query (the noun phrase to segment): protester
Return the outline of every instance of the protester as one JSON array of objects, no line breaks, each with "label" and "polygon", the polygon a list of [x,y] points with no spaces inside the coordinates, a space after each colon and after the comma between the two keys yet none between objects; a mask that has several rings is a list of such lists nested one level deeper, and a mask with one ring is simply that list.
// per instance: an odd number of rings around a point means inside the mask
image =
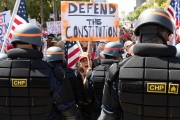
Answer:
[{"label": "protester", "polygon": [[87,56],[88,58],[88,53],[87,52],[83,52],[79,57],[79,63],[78,70],[81,74],[83,78],[84,81],[85,79],[85,77],[87,73],[89,65],[88,67],[88,60]]},{"label": "protester", "polygon": [[47,48],[48,48],[54,45],[52,42],[53,38],[55,37],[54,34],[49,34],[47,40]]},{"label": "protester", "polygon": [[124,49],[125,53],[123,55],[123,59],[127,58],[131,56],[132,56],[133,53],[130,51],[130,49],[133,45],[133,42],[129,40],[130,41],[126,41],[124,45]]},{"label": "protester", "polygon": [[61,40],[57,42],[55,46],[56,46],[60,47],[64,52],[65,46],[65,45],[64,41],[61,41]]},{"label": "protester", "polygon": [[94,65],[96,66],[100,65],[101,61],[100,63],[100,60],[105,58],[103,54],[103,51],[106,44],[106,42],[102,41],[100,41],[97,47],[97,56],[93,61]]},{"label": "protester", "polygon": [[[90,67],[88,61],[89,57],[88,59],[88,54],[87,52],[83,52],[79,57],[79,63],[78,61],[77,71],[82,75],[77,78],[81,79],[83,82],[84,88],[85,90],[86,84],[85,86],[86,80],[86,76],[91,67],[91,65]],[[91,103],[88,101],[87,102],[86,96],[85,94],[83,104],[81,105],[82,119],[85,120],[91,120],[91,115],[94,111],[95,110]]]},{"label": "protester", "polygon": [[[173,25],[167,12],[161,9],[157,8],[146,9],[143,13],[142,12],[139,18],[134,32],[136,36],[140,36],[140,43],[136,44],[133,49],[134,53],[134,56],[124,60],[118,64],[114,63],[110,68],[107,77],[104,89],[103,103],[102,108],[101,114],[98,120],[117,120],[115,119],[124,120],[155,120],[176,119],[180,119],[179,115],[180,111],[174,110],[179,108],[179,99],[177,96],[179,93],[179,87],[180,58],[175,57],[176,53],[176,48],[173,46],[167,44],[169,34],[173,33]],[[161,86],[164,86],[164,89],[156,89]]]}]

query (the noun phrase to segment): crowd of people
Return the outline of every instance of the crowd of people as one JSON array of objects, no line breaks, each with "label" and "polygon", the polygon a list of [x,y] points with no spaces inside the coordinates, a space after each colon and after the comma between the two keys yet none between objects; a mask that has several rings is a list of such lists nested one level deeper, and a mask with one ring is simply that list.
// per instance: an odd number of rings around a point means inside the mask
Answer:
[{"label": "crowd of people", "polygon": [[[168,14],[163,9],[157,9],[146,9],[141,15],[136,26],[133,31],[124,27],[120,27],[120,40],[116,42],[102,41],[90,42],[90,51],[88,48],[88,41],[80,41],[83,52],[79,57],[75,69],[67,68],[67,55],[65,47],[66,42],[61,40],[61,35],[48,34],[44,30],[43,32],[36,26],[30,23],[18,25],[14,32],[11,43],[13,47],[7,50],[6,54],[0,53],[0,90],[3,91],[0,95],[0,119],[5,120],[89,120],[167,120],[176,120],[180,119],[178,108],[180,108],[179,101],[179,85],[180,59],[176,57],[177,53],[176,47],[168,44],[169,36],[173,34],[173,25]],[[177,87],[174,91],[169,88],[171,86]],[[43,40],[40,36],[43,35]]]}]

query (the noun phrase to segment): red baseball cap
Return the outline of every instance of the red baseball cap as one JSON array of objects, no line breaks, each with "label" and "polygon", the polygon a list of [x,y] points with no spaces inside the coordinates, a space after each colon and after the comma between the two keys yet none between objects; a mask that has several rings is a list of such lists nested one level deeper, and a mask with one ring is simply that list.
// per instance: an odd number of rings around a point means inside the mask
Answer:
[{"label": "red baseball cap", "polygon": [[127,37],[128,39],[132,37],[131,36],[129,33],[123,33],[125,34],[121,36],[123,37]]},{"label": "red baseball cap", "polygon": [[14,48],[12,44],[11,44],[7,46],[7,50],[9,50]]},{"label": "red baseball cap", "polygon": [[79,57],[79,61],[84,58],[87,58],[88,56],[88,52],[83,52]]}]

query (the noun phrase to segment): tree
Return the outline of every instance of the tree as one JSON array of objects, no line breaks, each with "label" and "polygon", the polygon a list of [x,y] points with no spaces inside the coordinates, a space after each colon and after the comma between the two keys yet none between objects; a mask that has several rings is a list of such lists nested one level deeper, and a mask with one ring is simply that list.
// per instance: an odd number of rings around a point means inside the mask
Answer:
[{"label": "tree", "polygon": [[[138,18],[142,11],[143,12],[145,9],[150,8],[159,8],[166,9],[168,4],[169,4],[170,0],[154,0],[152,1],[146,3],[146,4],[135,9],[133,13],[132,11],[131,15],[130,13],[127,18],[129,18],[127,19],[132,21]],[[155,5],[154,3],[155,1]]]},{"label": "tree", "polygon": [[157,6],[161,6],[161,4],[166,3],[167,3],[168,0],[155,0],[155,3],[159,5]]}]

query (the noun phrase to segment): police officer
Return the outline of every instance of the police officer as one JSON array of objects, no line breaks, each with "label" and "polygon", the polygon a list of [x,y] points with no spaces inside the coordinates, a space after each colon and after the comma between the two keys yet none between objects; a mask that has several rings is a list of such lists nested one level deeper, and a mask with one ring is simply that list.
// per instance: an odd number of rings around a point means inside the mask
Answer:
[{"label": "police officer", "polygon": [[[60,47],[54,46],[49,48],[48,48],[45,54],[45,57],[46,61],[47,61],[56,66],[60,66],[66,74],[67,76],[67,80],[68,78],[71,86],[71,88],[73,92],[74,98],[76,102],[76,103],[79,107],[83,104],[84,98],[84,87],[82,78],[79,76],[81,76],[80,73],[70,68],[67,68],[67,63],[63,60],[65,60],[64,52]],[[67,87],[65,87],[65,90],[67,90]],[[65,94],[69,94],[71,93],[67,93]]]},{"label": "police officer", "polygon": [[0,91],[4,91],[0,95],[0,119],[3,120],[44,120],[42,119],[52,120],[50,119],[56,120],[56,116],[52,116],[52,106],[53,102],[55,102],[59,111],[67,110],[70,106],[74,104],[73,102],[69,103],[60,103],[58,102],[61,97],[61,83],[55,77],[49,66],[46,62],[42,61],[43,55],[40,50],[43,44],[41,41],[41,35],[42,37],[41,31],[37,26],[30,23],[25,23],[27,24],[22,24],[16,27],[13,34],[11,42],[15,48],[7,51],[8,59],[0,63]]},{"label": "police officer", "polygon": [[87,93],[86,93],[88,101],[92,102],[94,105],[96,109],[94,116],[93,114],[94,119],[97,119],[99,117],[101,109],[102,102],[103,90],[105,80],[106,72],[113,63],[116,63],[122,60],[123,49],[123,45],[121,43],[117,42],[108,42],[105,46],[104,51],[103,49],[103,54],[105,57],[106,58],[101,60],[101,64],[94,68],[93,71],[89,71],[86,78],[87,80],[87,85],[86,89]]},{"label": "police officer", "polygon": [[98,120],[176,120],[180,119],[179,112],[180,106],[179,102],[180,98],[179,87],[179,83],[180,75],[179,77],[180,67],[180,59],[175,57],[176,53],[176,48],[173,46],[167,45],[168,37],[169,34],[173,33],[173,26],[170,18],[168,14],[164,10],[160,9],[151,9],[146,10],[140,15],[136,26],[134,31],[136,36],[140,36],[140,43],[134,45],[134,56],[123,61],[118,64],[113,64],[109,70],[109,71],[105,85],[104,92],[103,102],[101,114]]},{"label": "police officer", "polygon": [[[72,100],[74,100],[74,95],[72,90],[71,85],[69,81],[68,77],[70,77],[62,66],[64,59],[64,53],[62,49],[59,47],[55,46],[53,47],[49,47],[45,53],[46,61],[50,63],[51,67],[52,67],[56,77],[60,80],[61,80],[62,86],[61,84],[62,88],[62,98],[61,102],[66,103]],[[74,104],[70,109],[66,111],[62,111],[61,114],[67,118],[73,120],[73,119],[76,120],[80,119],[79,111],[76,105]],[[58,112],[57,110],[56,112]]]}]

